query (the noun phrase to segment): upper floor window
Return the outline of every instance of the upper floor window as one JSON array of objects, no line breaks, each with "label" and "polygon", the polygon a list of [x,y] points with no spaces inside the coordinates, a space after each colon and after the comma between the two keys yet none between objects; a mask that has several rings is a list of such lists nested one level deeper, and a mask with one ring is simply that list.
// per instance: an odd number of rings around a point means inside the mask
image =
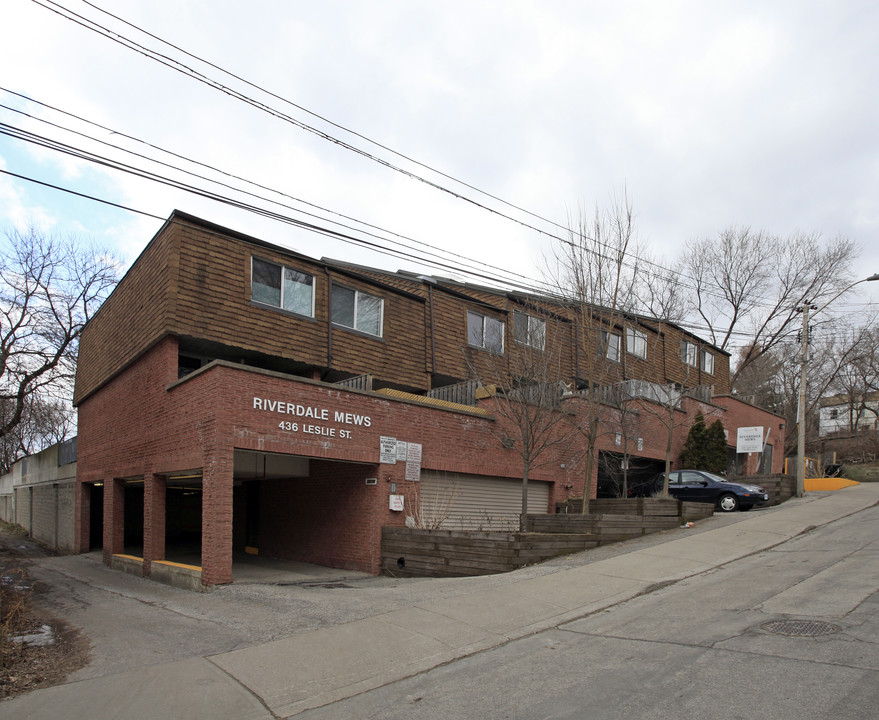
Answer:
[{"label": "upper floor window", "polygon": [[647,359],[647,338],[646,333],[632,328],[627,328],[626,332],[627,336],[626,338],[627,352],[643,359]]},{"label": "upper floor window", "polygon": [[500,320],[468,311],[467,318],[468,344],[476,347],[480,347],[497,354],[504,354],[504,324]]},{"label": "upper floor window", "polygon": [[601,331],[602,352],[609,361],[620,362],[621,356],[621,336],[618,334]]},{"label": "upper floor window", "polygon": [[254,301],[310,317],[314,316],[314,277],[292,268],[252,258],[252,297]]},{"label": "upper floor window", "polygon": [[383,299],[360,291],[337,285],[332,286],[332,323],[376,336],[381,337],[383,325]]},{"label": "upper floor window", "polygon": [[714,374],[714,363],[715,359],[713,354],[706,350],[702,350],[700,354],[700,364],[701,370],[709,374]]},{"label": "upper floor window", "polygon": [[830,418],[833,419],[838,419],[839,415],[839,413],[838,408],[832,408],[830,411]]},{"label": "upper floor window", "polygon": [[516,311],[514,314],[514,339],[518,342],[543,351],[545,346],[546,324],[544,320],[521,312]]},{"label": "upper floor window", "polygon": [[681,357],[683,362],[690,366],[697,367],[698,363],[698,349],[696,345],[687,341],[682,341],[681,346]]}]

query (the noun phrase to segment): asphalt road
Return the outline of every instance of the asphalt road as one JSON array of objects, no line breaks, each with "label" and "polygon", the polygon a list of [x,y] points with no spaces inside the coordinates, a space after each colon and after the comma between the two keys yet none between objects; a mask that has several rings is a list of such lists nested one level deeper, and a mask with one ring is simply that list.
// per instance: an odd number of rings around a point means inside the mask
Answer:
[{"label": "asphalt road", "polygon": [[[297,715],[304,720],[351,718],[403,719],[494,718],[528,719],[573,718],[694,718],[766,720],[865,719],[879,716],[879,507],[872,507],[765,551],[658,590],[596,614],[322,708]],[[781,621],[780,629],[766,625]]]},{"label": "asphalt road", "polygon": [[[660,544],[678,536],[676,529],[559,558],[506,574],[479,577],[434,579],[377,577],[310,566],[300,574],[289,575],[282,572],[259,583],[243,583],[220,587],[210,594],[198,594],[113,571],[101,564],[100,553],[57,557],[47,556],[27,540],[16,541],[32,563],[31,575],[41,582],[37,601],[51,615],[62,618],[85,633],[91,648],[91,662],[68,679],[74,682],[191,658],[215,655],[414,606],[495,587],[503,587],[530,577],[542,576]],[[793,499],[783,506],[744,513],[719,514],[700,522],[686,533],[696,534],[744,521],[758,513],[783,513],[786,508],[821,495],[806,499]]]}]

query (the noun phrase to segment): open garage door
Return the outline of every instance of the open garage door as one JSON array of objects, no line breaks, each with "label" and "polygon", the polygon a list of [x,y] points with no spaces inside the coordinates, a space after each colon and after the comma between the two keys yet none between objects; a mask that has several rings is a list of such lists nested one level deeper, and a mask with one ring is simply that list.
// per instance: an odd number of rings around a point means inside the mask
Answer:
[{"label": "open garage door", "polygon": [[[426,526],[441,527],[448,530],[514,531],[519,529],[519,517],[521,510],[521,480],[427,470],[422,470],[417,512],[421,514]],[[528,493],[528,513],[548,513],[550,483],[530,481]]]}]

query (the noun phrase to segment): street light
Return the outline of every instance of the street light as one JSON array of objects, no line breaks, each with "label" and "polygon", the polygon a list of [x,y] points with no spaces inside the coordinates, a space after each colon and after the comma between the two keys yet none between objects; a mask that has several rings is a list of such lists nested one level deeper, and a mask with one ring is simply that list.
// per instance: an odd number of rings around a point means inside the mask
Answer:
[{"label": "street light", "polygon": [[802,348],[801,371],[799,391],[798,414],[797,470],[796,481],[796,497],[803,497],[804,493],[805,467],[805,440],[806,384],[808,357],[809,331],[809,311],[814,309],[816,314],[825,308],[843,294],[860,283],[879,280],[879,272],[857,281],[842,290],[821,307],[817,309],[809,303],[805,303],[801,309],[803,313]]}]

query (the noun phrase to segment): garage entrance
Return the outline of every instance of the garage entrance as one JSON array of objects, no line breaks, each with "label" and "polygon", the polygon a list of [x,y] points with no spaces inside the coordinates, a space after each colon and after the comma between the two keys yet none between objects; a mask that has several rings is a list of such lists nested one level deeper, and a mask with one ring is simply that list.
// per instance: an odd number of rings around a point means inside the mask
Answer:
[{"label": "garage entrance", "polygon": [[376,465],[327,460],[288,455],[236,450],[234,465],[233,514],[233,578],[237,578],[254,566],[253,559],[291,561],[351,570],[367,566],[369,549],[363,539],[378,498],[377,469]]},{"label": "garage entrance", "polygon": [[[522,500],[522,481],[515,479],[427,470],[422,470],[420,496],[411,512],[419,514],[421,526],[434,529],[488,531],[518,531]],[[528,513],[539,514],[549,512],[550,483],[535,481],[530,481],[528,487]]]},{"label": "garage entrance", "polygon": [[597,497],[602,498],[635,497],[651,496],[654,490],[650,481],[656,474],[665,471],[665,461],[631,455],[627,457],[620,453],[600,451],[597,478]]}]

